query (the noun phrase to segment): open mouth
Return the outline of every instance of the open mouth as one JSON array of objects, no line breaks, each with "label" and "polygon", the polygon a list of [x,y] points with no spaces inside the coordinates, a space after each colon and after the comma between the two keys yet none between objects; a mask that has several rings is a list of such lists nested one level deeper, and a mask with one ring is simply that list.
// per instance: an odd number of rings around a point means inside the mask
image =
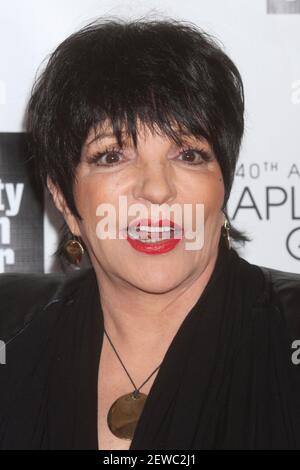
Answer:
[{"label": "open mouth", "polygon": [[138,221],[133,223],[128,226],[127,231],[129,237],[135,240],[137,240],[143,243],[155,243],[160,242],[166,240],[174,239],[178,239],[182,238],[183,232],[182,227],[176,224],[172,221],[166,220],[161,220],[156,223],[147,223],[147,221]]}]

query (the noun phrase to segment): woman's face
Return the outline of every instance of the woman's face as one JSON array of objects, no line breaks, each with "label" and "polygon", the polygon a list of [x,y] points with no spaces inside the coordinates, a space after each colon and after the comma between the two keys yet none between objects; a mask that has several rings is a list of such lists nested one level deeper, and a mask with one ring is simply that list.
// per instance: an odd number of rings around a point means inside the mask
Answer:
[{"label": "woman's face", "polygon": [[[81,160],[77,170],[74,191],[75,202],[83,221],[78,221],[69,213],[65,214],[65,219],[73,234],[81,237],[87,246],[92,264],[99,278],[106,275],[111,280],[125,283],[150,293],[163,293],[199,277],[217,251],[221,227],[224,221],[224,216],[221,210],[224,197],[224,185],[221,170],[211,147],[205,139],[201,140],[185,135],[183,146],[178,146],[169,138],[158,133],[152,133],[148,127],[138,127],[138,141],[136,150],[131,140],[127,140],[122,148],[118,148],[115,138],[109,135],[112,129],[107,126],[105,134],[95,138],[96,134],[92,130],[83,147]],[[153,207],[180,207],[176,217],[171,211],[166,218],[163,211],[152,222],[156,222],[160,219],[170,219],[180,224],[184,230],[204,230],[203,246],[199,248],[187,249],[187,244],[195,240],[185,238],[185,232],[172,249],[154,254],[145,251],[142,242],[137,242],[138,249],[127,240],[127,226],[132,222],[144,217],[145,212],[128,215],[120,206],[120,195],[128,210],[134,204],[140,204],[147,212],[147,218],[151,218]],[[115,210],[116,236],[105,239],[99,238],[99,224],[109,217],[107,212],[98,211],[106,203]],[[203,205],[204,226],[196,213],[196,204]],[[203,158],[202,150],[208,154],[208,160]],[[185,216],[183,210],[189,208]],[[167,231],[164,237],[170,237]],[[120,214],[123,210],[121,223]]]}]

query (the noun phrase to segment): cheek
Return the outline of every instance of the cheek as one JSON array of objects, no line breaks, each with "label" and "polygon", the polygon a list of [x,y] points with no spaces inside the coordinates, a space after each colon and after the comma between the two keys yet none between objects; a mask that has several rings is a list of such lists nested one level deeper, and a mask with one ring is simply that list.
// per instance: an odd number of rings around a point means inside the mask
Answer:
[{"label": "cheek", "polygon": [[184,199],[193,203],[203,204],[206,216],[213,211],[217,212],[221,210],[225,194],[225,190],[224,185],[222,174],[217,168],[216,171],[211,172],[204,174],[199,175],[191,180],[187,186],[187,191],[185,195]]},{"label": "cheek", "polygon": [[[79,178],[74,192],[75,199],[79,212],[83,218],[81,225],[81,231],[93,244],[92,240],[96,240],[98,243],[97,230],[98,224],[105,219],[112,215],[113,224],[118,224],[118,209],[119,185],[111,179],[99,178],[99,175]],[[101,243],[106,245],[110,243],[110,239],[101,240]],[[97,210],[101,209],[101,215],[97,215]],[[105,230],[107,230],[107,226],[105,224]],[[98,207],[102,204],[102,208]]]},{"label": "cheek", "polygon": [[218,175],[217,177],[211,179],[205,188],[205,196],[204,194],[205,205],[207,209],[207,213],[215,211],[217,214],[221,210],[225,194],[224,185],[222,175]]},{"label": "cheek", "polygon": [[82,216],[84,220],[84,223],[87,223],[95,225],[97,216],[96,214],[97,208],[100,204],[107,203],[111,202],[111,196],[109,191],[105,184],[97,182],[96,178],[84,179],[79,181],[74,190],[74,195],[75,199],[79,212]]}]

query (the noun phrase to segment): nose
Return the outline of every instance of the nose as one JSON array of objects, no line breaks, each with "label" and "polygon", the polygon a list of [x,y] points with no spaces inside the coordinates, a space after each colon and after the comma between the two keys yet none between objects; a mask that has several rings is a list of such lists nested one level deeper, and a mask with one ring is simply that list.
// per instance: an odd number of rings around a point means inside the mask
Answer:
[{"label": "nose", "polygon": [[177,193],[171,166],[166,162],[156,161],[155,158],[147,161],[142,164],[139,169],[133,190],[133,195],[136,200],[142,200],[149,203],[156,204],[160,204],[169,203],[175,199],[177,194]]}]

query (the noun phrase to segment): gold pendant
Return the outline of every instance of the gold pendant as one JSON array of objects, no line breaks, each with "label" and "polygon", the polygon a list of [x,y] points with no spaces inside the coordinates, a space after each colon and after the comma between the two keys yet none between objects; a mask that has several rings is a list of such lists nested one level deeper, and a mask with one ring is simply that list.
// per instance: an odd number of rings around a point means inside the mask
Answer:
[{"label": "gold pendant", "polygon": [[133,437],[136,426],[143,409],[147,396],[147,395],[135,391],[120,397],[111,405],[107,417],[107,423],[110,430],[116,437],[123,439],[132,439]]}]

